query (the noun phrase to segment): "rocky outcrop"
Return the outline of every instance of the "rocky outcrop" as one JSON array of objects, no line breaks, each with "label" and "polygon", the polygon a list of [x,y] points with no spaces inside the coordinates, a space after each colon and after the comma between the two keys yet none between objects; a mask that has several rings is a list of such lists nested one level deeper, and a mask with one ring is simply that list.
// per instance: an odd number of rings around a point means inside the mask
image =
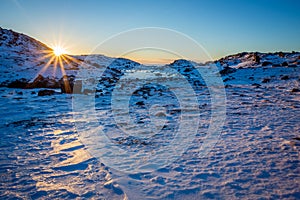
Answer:
[{"label": "rocky outcrop", "polygon": [[233,73],[237,70],[236,69],[229,67],[224,67],[224,69],[220,71],[220,74],[223,76],[228,74]]},{"label": "rocky outcrop", "polygon": [[58,81],[54,79],[48,78],[43,77],[42,75],[38,75],[34,80],[34,81],[27,84],[26,88],[60,88],[60,85]]},{"label": "rocky outcrop", "polygon": [[57,79],[46,77],[48,78],[46,78],[41,75],[39,75],[31,82],[26,79],[21,79],[15,80],[9,83],[5,84],[2,85],[11,88],[31,89],[38,88],[43,88],[56,89],[60,88],[62,93],[73,93],[74,82],[75,80],[75,76],[71,75],[72,76],[66,76],[68,75],[63,76],[60,80],[55,80]]},{"label": "rocky outcrop", "polygon": [[9,88],[19,88],[23,89],[27,88],[28,80],[23,78],[21,79],[15,80],[5,85],[4,83],[3,86],[7,86]]}]

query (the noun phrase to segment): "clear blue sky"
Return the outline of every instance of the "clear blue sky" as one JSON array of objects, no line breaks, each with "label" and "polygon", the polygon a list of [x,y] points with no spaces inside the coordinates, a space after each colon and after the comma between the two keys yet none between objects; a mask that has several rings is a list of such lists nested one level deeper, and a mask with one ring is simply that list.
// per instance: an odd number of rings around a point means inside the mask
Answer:
[{"label": "clear blue sky", "polygon": [[[294,0],[180,0],[94,0],[79,1],[73,0],[47,0],[0,0],[0,27],[15,30],[29,35],[51,46],[59,39],[66,46],[71,54],[83,54],[88,53],[98,44],[113,35],[132,28],[149,27],[160,27],[172,29],[188,35],[204,46],[213,58],[219,58],[223,56],[244,51],[260,51],[264,52],[277,51],[300,51],[300,0]],[[107,52],[96,52],[105,54]]]}]

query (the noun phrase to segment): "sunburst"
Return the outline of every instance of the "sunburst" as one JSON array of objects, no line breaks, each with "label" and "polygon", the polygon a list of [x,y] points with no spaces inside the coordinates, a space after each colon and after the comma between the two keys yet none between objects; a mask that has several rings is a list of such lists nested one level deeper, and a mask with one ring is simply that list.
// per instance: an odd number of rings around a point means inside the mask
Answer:
[{"label": "sunburst", "polygon": [[66,93],[71,93],[72,89],[68,80],[64,64],[69,65],[79,65],[81,62],[77,59],[68,55],[67,56],[67,52],[65,48],[59,45],[57,45],[50,49],[40,51],[41,57],[38,58],[37,62],[40,63],[44,63],[46,60],[47,62],[37,74],[35,78],[39,75],[43,75],[50,66],[53,66],[53,77],[57,76],[56,75],[58,65],[61,72],[63,80]]}]

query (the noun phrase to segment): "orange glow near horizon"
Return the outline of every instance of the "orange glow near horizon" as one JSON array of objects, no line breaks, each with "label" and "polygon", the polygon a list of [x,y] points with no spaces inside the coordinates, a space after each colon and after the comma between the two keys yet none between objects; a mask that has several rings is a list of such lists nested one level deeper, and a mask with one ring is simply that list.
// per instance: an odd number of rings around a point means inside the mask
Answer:
[{"label": "orange glow near horizon", "polygon": [[182,56],[176,54],[176,53],[169,51],[161,49],[149,48],[141,48],[143,49],[138,49],[128,52],[122,56],[128,59],[138,62],[142,64],[149,65],[153,65],[158,64],[160,65],[169,64],[173,62],[175,60],[182,58]]},{"label": "orange glow near horizon", "polygon": [[[88,56],[89,55],[97,55],[97,54],[106,56],[108,57],[117,58],[121,57],[126,58],[139,63],[147,65],[157,65],[155,64],[162,65],[169,64],[175,61],[175,60],[182,59],[192,60],[196,62],[205,62],[210,60],[200,60],[194,57],[185,58],[173,52],[159,49],[148,49],[150,48],[136,50],[128,52],[124,54],[119,54],[119,52],[117,51],[94,51],[90,52],[83,47],[80,51],[77,49],[67,47],[58,42],[56,43],[48,46],[52,46],[53,51],[53,55],[59,57],[61,56],[63,61],[67,63],[68,65],[68,59],[66,59],[67,54],[72,58],[71,56],[84,55]],[[43,56],[46,58],[50,56],[48,53],[47,55]]]}]

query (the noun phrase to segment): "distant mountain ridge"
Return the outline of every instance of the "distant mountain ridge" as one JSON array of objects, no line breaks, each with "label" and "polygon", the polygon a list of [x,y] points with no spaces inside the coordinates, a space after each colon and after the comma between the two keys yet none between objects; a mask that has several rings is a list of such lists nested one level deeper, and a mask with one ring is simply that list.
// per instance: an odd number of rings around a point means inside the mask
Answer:
[{"label": "distant mountain ridge", "polygon": [[[0,85],[6,87],[11,87],[32,88],[36,85],[40,87],[53,88],[58,88],[62,86],[64,74],[71,81],[76,77],[81,61],[97,67],[109,67],[112,76],[116,71],[130,68],[141,64],[131,60],[122,58],[114,58],[101,55],[90,55],[74,56],[68,55],[69,62],[62,60],[64,66],[65,74],[59,68],[59,63],[55,63],[55,59],[51,60],[51,57],[46,57],[46,52],[54,51],[51,48],[39,41],[27,35],[10,30],[0,28]],[[219,69],[223,79],[228,81],[229,77],[225,77],[239,69],[250,68],[272,68],[276,67],[289,68],[300,68],[300,52],[281,52],[271,53],[249,52],[244,52],[233,55],[230,55],[223,58],[205,63],[197,63],[183,59],[177,60],[168,65],[178,70],[183,74],[192,74],[190,67],[194,65],[198,65],[202,66],[209,65],[216,65]],[[36,81],[40,82],[38,84],[32,84]],[[50,65],[45,68],[46,64]]]}]

